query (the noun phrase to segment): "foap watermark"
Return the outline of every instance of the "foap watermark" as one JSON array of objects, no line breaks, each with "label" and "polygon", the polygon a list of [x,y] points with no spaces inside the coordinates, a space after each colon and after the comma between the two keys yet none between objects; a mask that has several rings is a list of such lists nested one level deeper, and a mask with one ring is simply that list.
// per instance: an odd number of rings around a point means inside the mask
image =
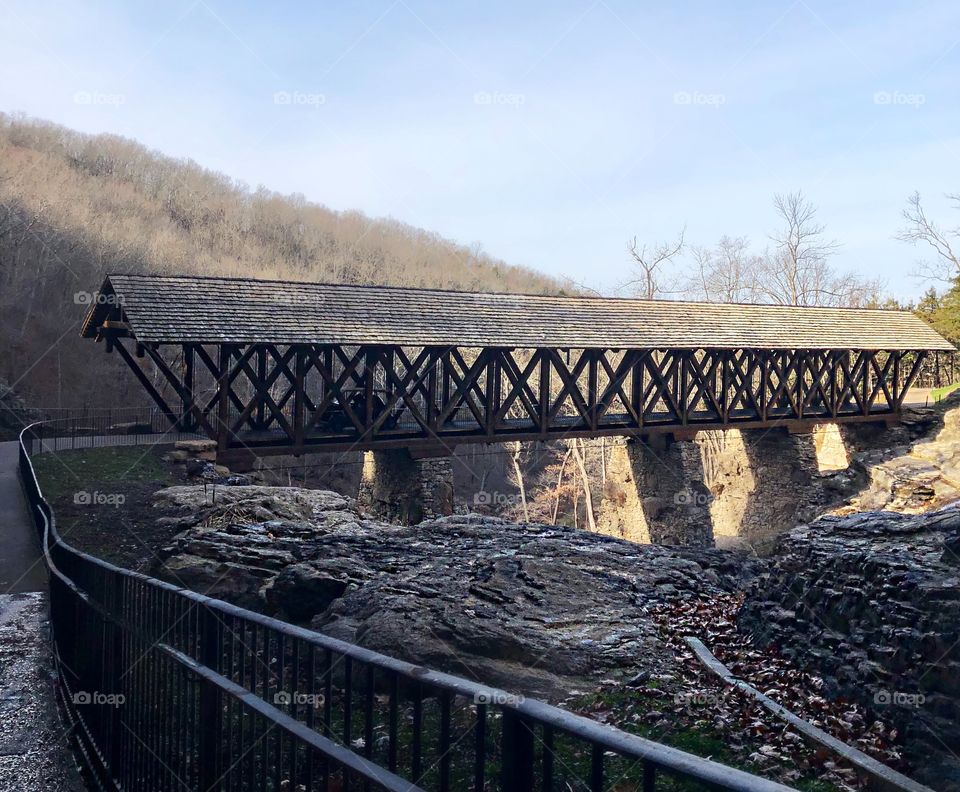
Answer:
[{"label": "foap watermark", "polygon": [[111,294],[93,293],[85,291],[79,291],[74,293],[73,298],[74,303],[78,305],[90,305],[94,303],[101,305],[121,306],[123,302],[121,295],[115,294]]},{"label": "foap watermark", "polygon": [[697,691],[693,692],[679,692],[674,695],[673,700],[675,705],[689,709],[693,709],[714,706],[720,701],[720,697],[713,693],[706,691]]},{"label": "foap watermark", "polygon": [[325,696],[321,693],[312,693],[296,691],[292,692],[283,691],[279,691],[274,695],[273,702],[279,706],[305,706],[315,708],[319,708],[323,706],[325,702]]},{"label": "foap watermark", "polygon": [[920,707],[925,703],[926,697],[921,693],[911,693],[903,691],[885,690],[878,690],[874,697],[874,704],[881,706]]},{"label": "foap watermark", "polygon": [[674,504],[680,506],[685,506],[704,507],[710,504],[712,497],[708,492],[698,491],[690,488],[686,488],[675,493],[673,500]]},{"label": "foap watermark", "polygon": [[508,507],[516,505],[519,501],[519,496],[512,494],[495,491],[488,491],[482,490],[475,493],[473,499],[474,506],[489,506]]},{"label": "foap watermark", "polygon": [[884,106],[891,105],[918,108],[926,103],[926,95],[921,93],[909,93],[897,91],[876,91],[873,96],[874,104]]},{"label": "foap watermark", "polygon": [[110,93],[94,91],[80,90],[74,93],[73,98],[74,104],[86,106],[99,106],[118,107],[126,104],[126,95],[121,93]]},{"label": "foap watermark", "polygon": [[516,93],[493,91],[477,91],[472,98],[475,105],[490,106],[494,105],[519,107],[526,103],[526,95],[521,93]]},{"label": "foap watermark", "polygon": [[515,706],[523,703],[526,699],[521,695],[510,694],[504,691],[496,690],[482,690],[475,693],[474,698],[474,703],[479,704],[499,706]]},{"label": "foap watermark", "polygon": [[74,493],[73,501],[75,505],[86,506],[112,506],[116,508],[124,504],[126,497],[123,493],[107,493],[96,491],[92,492],[84,491],[78,491]]},{"label": "foap watermark", "polygon": [[673,94],[673,103],[677,105],[689,105],[706,106],[718,108],[725,104],[727,100],[725,94],[721,93],[713,93],[680,91]]},{"label": "foap watermark", "polygon": [[323,294],[307,292],[288,292],[274,295],[270,301],[276,304],[287,307],[311,307],[319,308],[327,306],[327,301]]},{"label": "foap watermark", "polygon": [[302,106],[318,108],[326,103],[326,98],[325,94],[319,93],[296,91],[287,91],[278,91],[273,93],[273,102],[275,105],[294,106]]},{"label": "foap watermark", "polygon": [[120,693],[106,693],[98,691],[78,691],[73,694],[72,698],[73,704],[78,706],[95,705],[119,707],[126,703],[125,695]]}]

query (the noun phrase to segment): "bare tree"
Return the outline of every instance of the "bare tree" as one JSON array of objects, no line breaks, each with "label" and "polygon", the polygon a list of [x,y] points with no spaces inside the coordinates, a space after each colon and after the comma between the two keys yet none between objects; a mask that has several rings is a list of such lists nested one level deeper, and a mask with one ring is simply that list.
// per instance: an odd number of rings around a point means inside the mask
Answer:
[{"label": "bare tree", "polygon": [[586,446],[583,440],[574,438],[569,442],[568,447],[572,454],[580,474],[582,483],[585,502],[585,509],[588,525],[588,529],[592,532],[596,532],[597,528],[591,489],[591,480],[586,467]]},{"label": "bare tree", "polygon": [[758,290],[773,302],[790,305],[817,305],[829,298],[830,267],[827,259],[837,251],[838,243],[824,239],[825,226],[816,220],[816,208],[799,192],[783,195],[779,194],[774,197],[774,205],[784,225],[770,236],[775,246],[767,255],[758,280]]},{"label": "bare tree", "polygon": [[659,243],[649,248],[646,244],[640,245],[635,236],[628,245],[629,252],[634,261],[634,276],[624,284],[624,288],[628,288],[641,298],[652,300],[669,291],[664,277],[666,269],[682,251],[684,244],[685,229],[683,228],[674,242]]},{"label": "bare tree", "polygon": [[[896,236],[897,239],[915,245],[924,244],[932,248],[936,255],[934,262],[920,261],[918,275],[928,279],[949,282],[953,282],[960,274],[960,255],[953,245],[960,244],[960,226],[944,229],[928,218],[922,206],[919,192],[914,192],[907,200],[907,208],[903,210],[902,216],[906,224]],[[952,203],[954,208],[960,210],[960,194],[947,194],[947,198]]]},{"label": "bare tree", "polygon": [[573,449],[568,447],[558,467],[556,485],[554,489],[554,503],[552,511],[551,524],[556,526],[560,507],[560,504],[563,493],[563,479],[566,466]]},{"label": "bare tree", "polygon": [[514,473],[520,496],[524,522],[530,522],[530,516],[527,502],[526,491],[523,472],[520,462],[520,458],[523,451],[523,443],[516,440],[511,458]]},{"label": "bare tree", "polygon": [[762,257],[750,251],[748,238],[722,236],[714,249],[699,247],[692,248],[694,269],[688,291],[691,297],[712,302],[754,302],[757,298],[757,278],[761,268]]},{"label": "bare tree", "polygon": [[760,254],[752,252],[746,237],[722,237],[714,248],[692,248],[693,268],[689,275],[685,291],[688,297],[715,302],[760,302],[804,306],[842,306],[853,307],[879,304],[883,282],[835,271],[829,260],[839,247],[837,242],[826,237],[824,225],[817,221],[815,207],[799,192],[775,196],[774,205],[783,225],[770,236],[773,246]]},{"label": "bare tree", "polygon": [[864,279],[851,273],[838,273],[828,261],[841,245],[825,236],[825,226],[816,219],[816,207],[799,192],[775,196],[774,205],[783,225],[769,237],[775,246],[763,256],[756,285],[758,296],[763,300],[779,304],[802,306],[838,306],[853,307],[875,304],[879,299],[882,288],[881,280]]}]

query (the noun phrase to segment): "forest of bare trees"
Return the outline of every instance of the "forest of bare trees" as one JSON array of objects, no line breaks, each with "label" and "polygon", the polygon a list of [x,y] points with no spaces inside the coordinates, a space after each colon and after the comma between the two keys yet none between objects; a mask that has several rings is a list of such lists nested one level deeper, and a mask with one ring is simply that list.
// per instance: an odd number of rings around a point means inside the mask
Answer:
[{"label": "forest of bare trees", "polygon": [[[190,162],[166,157],[130,140],[110,135],[85,135],[50,123],[0,114],[0,345],[0,379],[14,384],[29,403],[42,405],[127,404],[140,395],[112,358],[100,354],[76,337],[88,297],[108,271],[211,274],[335,282],[384,284],[543,293],[562,292],[562,282],[529,269],[504,264],[478,250],[447,241],[438,235],[391,220],[374,220],[358,212],[336,212],[298,196],[283,196],[261,188],[253,190]],[[105,378],[116,380],[104,388]]]},{"label": "forest of bare trees", "polygon": [[[827,236],[825,225],[818,220],[816,207],[800,192],[774,195],[773,204],[776,227],[770,232],[765,249],[755,250],[747,238],[722,236],[714,247],[695,246],[686,251],[684,230],[672,241],[642,245],[633,237],[628,246],[634,273],[622,288],[637,296],[651,299],[667,298],[722,302],[768,303],[801,306],[869,307],[882,304],[883,281],[837,270],[830,260],[841,244]],[[680,261],[685,253],[688,262]]]}]

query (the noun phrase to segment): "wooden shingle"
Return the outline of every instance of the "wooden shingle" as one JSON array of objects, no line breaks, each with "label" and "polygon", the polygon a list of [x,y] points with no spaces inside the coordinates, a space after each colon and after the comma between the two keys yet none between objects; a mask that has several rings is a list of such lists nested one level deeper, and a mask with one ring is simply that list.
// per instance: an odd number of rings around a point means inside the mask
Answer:
[{"label": "wooden shingle", "polygon": [[181,276],[109,275],[85,320],[82,334],[92,337],[110,312],[110,304],[119,302],[135,337],[141,341],[174,343],[373,344],[419,346],[675,349],[722,348],[892,350],[954,350],[953,346],[919,318],[907,311],[654,301],[634,299],[454,292],[441,290]]}]

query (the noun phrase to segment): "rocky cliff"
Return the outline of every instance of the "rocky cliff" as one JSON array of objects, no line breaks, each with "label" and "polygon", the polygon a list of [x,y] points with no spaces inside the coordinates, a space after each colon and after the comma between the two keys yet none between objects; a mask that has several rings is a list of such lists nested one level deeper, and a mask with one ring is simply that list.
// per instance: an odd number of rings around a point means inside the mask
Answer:
[{"label": "rocky cliff", "polygon": [[782,536],[769,568],[754,581],[738,619],[738,626],[750,633],[759,646],[776,646],[797,667],[809,668],[824,679],[826,696],[858,701],[876,716],[897,725],[903,734],[910,761],[918,770],[918,777],[938,789],[960,789],[960,621],[960,511],[955,506],[931,513],[910,516],[891,512],[863,512],[845,516],[827,516]]}]

